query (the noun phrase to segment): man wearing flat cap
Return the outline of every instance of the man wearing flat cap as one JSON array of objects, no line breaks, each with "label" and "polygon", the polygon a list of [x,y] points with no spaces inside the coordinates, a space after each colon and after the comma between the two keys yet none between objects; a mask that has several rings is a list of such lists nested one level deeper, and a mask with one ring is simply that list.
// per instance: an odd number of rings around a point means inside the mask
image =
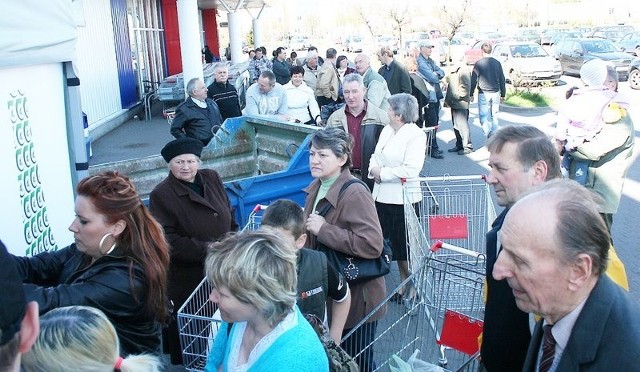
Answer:
[{"label": "man wearing flat cap", "polygon": [[177,139],[187,137],[194,138],[200,140],[205,147],[222,124],[222,118],[217,104],[211,99],[207,97],[207,89],[202,80],[198,78],[193,78],[188,82],[186,87],[189,97],[176,108],[175,115],[169,132]]},{"label": "man wearing flat cap", "polygon": [[[440,81],[444,78],[445,73],[431,57],[432,52],[434,45],[430,40],[423,40],[418,44],[420,53],[417,57],[418,73],[424,80],[427,88],[429,92],[428,103],[423,110],[419,113],[421,121],[425,127],[437,127],[439,122],[440,104],[440,100],[444,98],[440,84]],[[442,151],[439,148],[436,137],[436,130],[433,130],[430,144],[428,144],[430,148],[430,157],[437,159],[443,159]]]},{"label": "man wearing flat cap", "polygon": [[[162,226],[170,246],[170,260],[168,278],[168,293],[176,310],[182,305],[204,277],[204,260],[206,256],[208,244],[218,240],[228,232],[237,230],[233,211],[219,174],[213,169],[200,169],[203,142],[187,137],[168,142],[160,152],[169,166],[170,171],[167,177],[154,188],[150,195],[149,210]],[[177,326],[174,322],[163,331],[163,344],[166,352],[171,353],[171,364],[182,364],[182,357]]]},{"label": "man wearing flat cap", "polygon": [[2,242],[0,240],[0,282],[3,288],[0,297],[0,371],[19,371],[21,355],[29,351],[36,340],[39,333],[39,319],[38,304],[34,301],[27,303],[24,292],[22,282],[15,267],[13,259]]}]

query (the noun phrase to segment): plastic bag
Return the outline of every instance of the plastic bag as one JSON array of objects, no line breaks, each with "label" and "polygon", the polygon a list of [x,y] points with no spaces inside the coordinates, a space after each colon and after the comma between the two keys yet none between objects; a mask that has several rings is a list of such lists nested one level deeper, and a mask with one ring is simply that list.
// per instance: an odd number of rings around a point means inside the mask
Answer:
[{"label": "plastic bag", "polygon": [[417,358],[418,352],[419,354],[419,349],[416,349],[409,359],[406,362],[396,355],[392,355],[392,360],[395,361],[397,368],[390,364],[390,370],[393,372],[442,372],[447,371],[440,366],[423,361]]}]

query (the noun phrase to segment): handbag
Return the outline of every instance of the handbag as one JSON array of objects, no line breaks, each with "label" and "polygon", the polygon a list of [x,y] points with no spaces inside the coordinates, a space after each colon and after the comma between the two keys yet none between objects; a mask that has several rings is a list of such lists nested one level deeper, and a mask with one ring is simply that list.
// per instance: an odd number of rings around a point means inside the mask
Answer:
[{"label": "handbag", "polygon": [[[319,242],[316,245],[316,250],[323,252],[326,256],[329,263],[343,275],[349,283],[359,283],[374,279],[385,275],[390,272],[390,265],[392,253],[388,240],[383,240],[383,251],[379,257],[371,259],[351,256],[347,254],[337,251]],[[344,191],[353,183],[359,183],[368,188],[364,182],[358,179],[353,179],[346,182],[342,187],[338,195],[338,201]],[[317,213],[324,217],[331,207],[329,203],[327,206]]]},{"label": "handbag", "polygon": [[329,362],[329,372],[358,372],[359,368],[357,364],[351,356],[339,345],[331,338],[328,329],[318,317],[312,314],[304,314],[304,316],[310,324],[318,336],[323,346]]}]

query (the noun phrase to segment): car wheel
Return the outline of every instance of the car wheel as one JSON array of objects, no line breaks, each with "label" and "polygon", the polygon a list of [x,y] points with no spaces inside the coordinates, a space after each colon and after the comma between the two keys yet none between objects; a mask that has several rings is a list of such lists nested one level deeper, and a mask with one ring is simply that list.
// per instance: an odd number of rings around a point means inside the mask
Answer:
[{"label": "car wheel", "polygon": [[639,69],[635,69],[630,72],[628,78],[629,84],[631,88],[636,90],[640,89],[640,71]]}]

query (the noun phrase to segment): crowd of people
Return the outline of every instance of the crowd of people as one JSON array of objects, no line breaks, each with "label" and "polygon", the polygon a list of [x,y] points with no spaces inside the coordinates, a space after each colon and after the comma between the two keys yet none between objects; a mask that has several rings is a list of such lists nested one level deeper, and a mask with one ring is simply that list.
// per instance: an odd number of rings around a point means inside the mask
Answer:
[{"label": "crowd of people", "polygon": [[[228,82],[228,67],[215,65],[215,82],[208,88],[197,78],[187,83],[188,98],[179,108],[170,131],[176,138],[159,151],[168,165],[168,176],[152,190],[147,209],[127,176],[111,171],[87,177],[78,183],[71,231],[75,241],[66,248],[29,257],[12,256],[0,241],[0,282],[4,285],[0,303],[0,370],[51,371],[79,371],[88,366],[97,371],[156,371],[162,369],[161,352],[170,354],[171,364],[183,363],[175,312],[206,276],[213,288],[209,298],[218,308],[222,322],[210,349],[205,371],[249,370],[328,371],[334,363],[305,315],[312,315],[324,322],[332,339],[350,355],[363,371],[374,371],[378,365],[372,347],[379,323],[387,314],[387,288],[384,275],[355,282],[331,263],[323,249],[365,260],[379,259],[387,240],[402,280],[411,277],[410,250],[407,246],[401,179],[418,178],[426,157],[443,158],[434,136],[430,141],[421,126],[436,126],[442,99],[451,110],[456,142],[450,152],[465,155],[473,149],[469,133],[469,105],[477,88],[482,125],[488,138],[489,183],[495,190],[497,204],[504,208],[486,235],[486,302],[479,371],[540,371],[636,369],[640,354],[640,322],[637,307],[626,294],[626,278],[606,263],[616,257],[610,232],[636,137],[625,100],[618,96],[616,69],[596,61],[587,62],[581,72],[586,87],[575,91],[559,114],[559,125],[554,140],[532,125],[498,126],[495,104],[503,98],[504,81],[489,55],[472,69],[457,65],[448,76],[429,58],[432,46],[428,41],[412,46],[412,57],[402,65],[388,48],[379,49],[380,69],[374,72],[366,55],[357,55],[353,72],[335,49],[329,47],[322,62],[313,49],[301,63],[276,48],[273,61],[266,59],[264,50],[256,50],[245,114],[324,126],[310,135],[309,166],[313,180],[305,190],[304,206],[288,200],[274,201],[265,212],[260,230],[239,232],[233,209],[218,172],[200,167],[202,152],[224,120],[241,114],[236,92]],[[408,306],[418,296],[411,280],[390,299]],[[336,107],[326,121],[321,118],[322,107]],[[562,179],[561,152],[565,157],[566,179]],[[590,102],[582,112],[575,107]]]}]

